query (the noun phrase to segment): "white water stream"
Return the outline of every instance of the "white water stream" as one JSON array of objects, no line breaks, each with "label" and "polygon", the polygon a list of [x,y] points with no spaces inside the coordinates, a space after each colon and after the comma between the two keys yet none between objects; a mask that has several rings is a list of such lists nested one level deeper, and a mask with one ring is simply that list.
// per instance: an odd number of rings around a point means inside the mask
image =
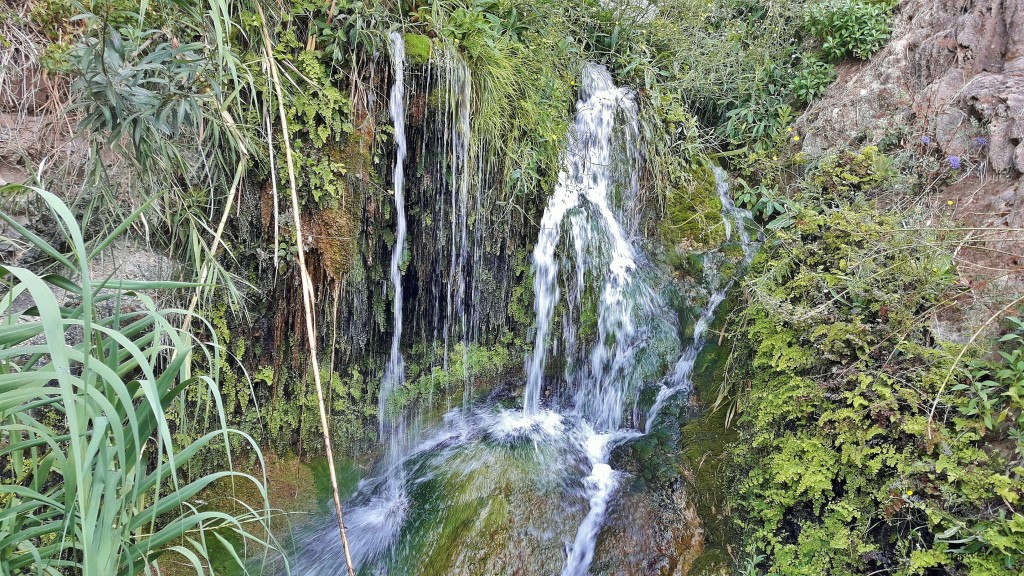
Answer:
[{"label": "white water stream", "polygon": [[393,329],[390,354],[382,381],[379,397],[378,414],[381,435],[386,432],[385,425],[395,420],[389,414],[388,403],[395,389],[405,381],[404,361],[400,347],[403,321],[403,298],[401,268],[404,253],[407,230],[404,196],[404,164],[407,152],[405,125],[405,49],[403,36],[395,31],[390,34],[393,72],[394,77],[390,95],[389,110],[393,125],[393,134],[396,151],[396,157],[393,167],[393,185],[396,216],[395,241],[390,262],[390,277],[394,293],[393,304]]},{"label": "white water stream", "polygon": [[[615,86],[606,68],[588,64],[557,185],[544,213],[533,258],[536,323],[533,350],[525,362],[526,377],[522,409],[502,408],[494,404],[449,411],[443,424],[421,438],[398,446],[403,418],[385,415],[386,401],[404,379],[399,342],[401,334],[401,262],[405,231],[402,191],[404,154],[404,62],[401,36],[392,35],[395,76],[390,102],[398,156],[394,170],[396,208],[400,217],[391,267],[395,292],[395,325],[391,353],[381,392],[381,429],[393,439],[386,465],[377,475],[363,480],[345,511],[354,561],[372,574],[388,574],[390,565],[428,557],[433,546],[444,545],[445,517],[465,517],[467,502],[479,507],[475,521],[463,526],[459,549],[445,551],[450,557],[479,562],[471,538],[488,540],[495,527],[485,523],[494,501],[498,509],[516,506],[514,517],[534,517],[538,505],[524,505],[521,492],[535,489],[553,505],[568,501],[572,515],[555,518],[555,526],[528,525],[519,533],[523,554],[533,554],[527,541],[545,548],[552,539],[561,539],[562,576],[588,575],[605,517],[624,473],[611,468],[610,459],[613,448],[649,433],[661,409],[674,396],[690,392],[693,367],[715,313],[734,280],[721,284],[713,262],[707,259],[705,275],[716,283],[694,326],[694,334],[669,375],[662,378],[656,400],[644,416],[636,411],[640,389],[661,377],[646,372],[648,349],[655,339],[670,340],[679,351],[671,312],[648,282],[650,267],[632,239],[639,236],[626,212],[637,191],[637,111],[631,91]],[[451,152],[451,239],[445,332],[445,363],[447,367],[448,334],[460,330],[465,355],[468,326],[466,308],[468,243],[469,82],[466,70]],[[340,565],[336,533],[327,526],[299,541],[294,573],[309,576],[335,574]],[[754,248],[744,223],[750,215],[732,205],[724,172],[714,169],[727,236],[742,245],[744,268],[752,257]],[[553,334],[554,315],[561,296],[560,285],[568,288],[560,343]],[[596,323],[590,336],[581,336],[580,320],[586,305],[595,307]],[[550,374],[547,364],[560,353],[565,366],[562,375]],[[578,518],[578,526],[566,525],[569,517]],[[572,264],[560,274],[562,261]]]},{"label": "white water stream", "polygon": [[[669,376],[661,384],[655,401],[648,413],[645,426],[645,434],[650,432],[659,413],[668,399],[680,393],[688,394],[692,389],[692,373],[698,355],[705,343],[707,330],[713,321],[717,307],[723,302],[736,279],[735,274],[726,284],[713,291],[695,324],[691,343],[686,348]],[[749,265],[755,254],[755,246],[745,225],[752,217],[749,211],[736,207],[731,197],[727,174],[719,166],[714,166],[713,170],[716,181],[716,190],[722,206],[722,215],[726,233],[727,242],[732,241],[732,234],[734,230],[739,234],[738,240],[744,255],[741,264],[741,270]],[[705,264],[705,274],[715,281],[721,282],[718,271]]]}]

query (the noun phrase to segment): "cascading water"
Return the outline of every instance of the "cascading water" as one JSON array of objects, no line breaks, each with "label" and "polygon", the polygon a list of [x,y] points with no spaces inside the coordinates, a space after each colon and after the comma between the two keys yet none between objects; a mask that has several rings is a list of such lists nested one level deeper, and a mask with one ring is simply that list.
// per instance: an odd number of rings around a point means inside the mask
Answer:
[{"label": "cascading water", "polygon": [[470,385],[468,369],[469,329],[469,320],[466,307],[468,264],[470,247],[468,226],[469,208],[471,120],[470,116],[471,96],[471,80],[468,65],[458,55],[450,57],[448,73],[455,95],[456,113],[456,127],[453,141],[452,162],[451,227],[452,227],[445,336],[445,370],[447,370],[448,342],[454,323],[458,324],[462,345],[462,360],[464,385],[463,410],[468,410]]},{"label": "cascading water", "polygon": [[[615,473],[608,464],[611,447],[636,433],[619,434],[625,401],[636,389],[637,384],[630,373],[636,330],[633,314],[636,307],[644,314],[651,311],[654,299],[639,297],[645,288],[632,278],[637,265],[633,248],[609,203],[614,187],[613,160],[613,131],[618,114],[633,134],[638,117],[630,90],[616,87],[607,69],[591,64],[584,69],[582,92],[568,142],[564,166],[544,214],[533,260],[536,322],[534,348],[526,363],[527,381],[524,396],[524,415],[529,418],[539,413],[551,322],[559,298],[557,250],[563,221],[571,211],[572,238],[575,244],[576,277],[574,302],[581,306],[588,260],[607,261],[598,308],[598,335],[587,360],[585,373],[577,379],[573,413],[580,418],[581,446],[591,466],[590,474],[583,480],[590,507],[569,550],[563,575],[584,574],[592,561],[595,541],[610,498],[617,484]],[[575,345],[576,330],[567,330],[566,351]],[[632,171],[624,181],[634,183]],[[636,154],[627,145],[627,157]]]},{"label": "cascading water", "polygon": [[[539,237],[533,253],[534,286],[536,319],[533,351],[526,361],[527,381],[524,396],[524,411],[527,416],[538,412],[542,392],[552,317],[559,298],[557,250],[563,221],[572,210],[572,228],[576,259],[576,301],[581,300],[588,258],[609,259],[599,310],[599,338],[590,355],[588,379],[592,385],[579,386],[575,405],[587,415],[600,430],[615,430],[621,421],[620,392],[615,383],[628,360],[628,349],[634,329],[631,314],[632,303],[625,296],[632,282],[631,272],[636,268],[633,249],[609,204],[613,186],[612,136],[616,113],[621,114],[631,128],[637,123],[636,108],[629,90],[616,87],[607,71],[598,65],[589,65],[584,69],[583,90],[569,139],[563,170],[559,172],[557,184],[542,218]],[[587,201],[586,211],[595,213],[588,220],[580,211],[581,198]]]},{"label": "cascading water", "polygon": [[[692,388],[692,373],[698,355],[705,343],[706,332],[714,318],[715,311],[724,300],[736,277],[735,275],[725,285],[719,287],[713,291],[694,326],[692,340],[675,365],[672,372],[661,385],[655,401],[648,413],[645,426],[645,434],[650,432],[657,416],[668,399],[680,393],[689,393]],[[722,213],[727,242],[731,241],[733,229],[739,234],[739,243],[743,253],[740,269],[746,268],[753,258],[755,246],[751,239],[745,223],[751,220],[751,212],[736,207],[731,197],[727,174],[719,166],[714,166],[713,171],[716,182],[716,190],[722,206]],[[715,279],[719,279],[718,271],[705,264],[705,273]]]},{"label": "cascading water", "polygon": [[393,306],[393,329],[390,354],[380,389],[378,411],[381,434],[385,433],[385,425],[393,420],[389,415],[388,402],[394,391],[404,380],[404,362],[400,348],[400,344],[402,332],[403,308],[401,265],[404,252],[407,229],[404,200],[404,164],[407,152],[405,129],[405,54],[404,37],[393,31],[390,35],[392,63],[394,78],[391,90],[389,108],[393,126],[396,154],[393,171],[394,194],[396,214],[395,243],[393,247],[390,265],[390,276],[394,293]]},{"label": "cascading water", "polygon": [[[668,376],[661,378],[669,354],[679,353],[677,327],[666,319],[674,317],[649,283],[654,271],[631,239],[638,237],[637,216],[624,210],[637,195],[638,116],[631,91],[615,86],[608,71],[594,64],[584,68],[581,94],[557,186],[545,210],[533,257],[536,320],[533,352],[527,357],[522,409],[504,408],[499,400],[449,411],[440,427],[396,446],[402,415],[390,421],[392,444],[383,473],[361,481],[358,492],[345,506],[353,557],[363,573],[453,573],[456,566],[471,574],[506,573],[526,557],[532,562],[521,573],[575,576],[589,573],[602,526],[624,473],[611,468],[612,450],[647,433],[668,399],[689,391],[692,368],[708,328],[732,281],[721,284],[713,258],[705,261],[712,292],[695,325],[693,337]],[[479,289],[471,276],[479,255],[469,233],[469,72],[447,63],[453,108],[449,154],[445,221],[451,226],[450,258],[445,261],[445,366],[449,337],[461,336],[464,355],[472,333],[467,297]],[[333,573],[339,567],[336,535],[327,525],[298,542],[294,573],[310,576]],[[723,171],[715,170],[728,238],[738,234],[746,265],[754,253],[744,222],[750,215],[732,205]],[[400,39],[393,36],[396,76],[391,105],[400,157],[395,168],[396,201],[400,201],[402,109]],[[639,390],[661,379],[656,400],[643,420],[637,409]],[[554,313],[561,297],[560,285],[566,287],[561,342],[554,342]],[[544,377],[552,348],[565,359],[563,375]],[[401,366],[396,343],[388,369]],[[581,329],[583,315],[597,319],[591,329]],[[400,261],[400,243],[396,243],[392,273]],[[400,294],[400,275],[394,274],[396,293]]]}]

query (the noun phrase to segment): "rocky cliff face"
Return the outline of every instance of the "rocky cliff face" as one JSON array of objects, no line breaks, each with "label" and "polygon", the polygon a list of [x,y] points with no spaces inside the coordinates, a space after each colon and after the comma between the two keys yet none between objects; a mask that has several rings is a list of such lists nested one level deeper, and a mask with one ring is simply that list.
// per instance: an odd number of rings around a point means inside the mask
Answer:
[{"label": "rocky cliff face", "polygon": [[868,62],[841,66],[838,81],[803,116],[797,125],[805,132],[804,149],[812,152],[860,140],[875,141],[907,124],[937,144],[947,155],[970,156],[983,147],[988,169],[997,174],[1019,176],[1024,170],[1024,5],[1017,0],[908,0],[899,5],[892,37],[888,45]]},{"label": "rocky cliff face", "polygon": [[1020,293],[1024,287],[1024,242],[1020,241],[1024,220],[1024,8],[1022,0],[906,0],[898,6],[890,42],[868,62],[841,64],[837,81],[795,123],[802,137],[803,150],[813,155],[842,146],[855,146],[897,139],[906,147],[917,147],[938,157],[941,162],[963,166],[953,181],[931,197],[936,214],[948,214],[962,226],[983,229],[968,235],[984,245],[958,252],[961,269],[978,281],[997,279]]}]

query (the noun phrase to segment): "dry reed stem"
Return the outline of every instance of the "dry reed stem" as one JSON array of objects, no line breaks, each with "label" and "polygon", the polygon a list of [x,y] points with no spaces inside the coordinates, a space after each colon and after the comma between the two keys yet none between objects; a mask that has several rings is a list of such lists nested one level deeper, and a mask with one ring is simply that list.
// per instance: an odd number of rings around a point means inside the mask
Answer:
[{"label": "dry reed stem", "polygon": [[289,179],[290,193],[297,245],[298,260],[303,290],[303,299],[307,337],[311,358],[311,362],[318,399],[319,410],[336,514],[349,576],[355,575],[344,524],[336,471],[329,431],[329,425],[318,361],[313,311],[314,292],[312,282],[305,262],[300,213],[291,147],[283,96],[283,92],[266,25],[266,20],[261,6],[256,4],[263,26],[262,30],[265,54],[276,94]]}]

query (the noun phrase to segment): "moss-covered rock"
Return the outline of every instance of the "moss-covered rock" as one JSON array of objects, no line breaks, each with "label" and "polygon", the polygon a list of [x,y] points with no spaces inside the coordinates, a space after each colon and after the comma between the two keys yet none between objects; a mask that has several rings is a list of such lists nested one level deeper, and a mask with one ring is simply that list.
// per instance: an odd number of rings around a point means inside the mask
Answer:
[{"label": "moss-covered rock", "polygon": [[421,34],[407,33],[404,37],[405,51],[408,62],[415,64],[424,64],[428,62],[432,53],[432,43],[430,38]]},{"label": "moss-covered rock", "polygon": [[[707,576],[732,573],[734,548],[737,538],[729,513],[729,500],[730,480],[728,475],[731,447],[737,436],[736,430],[727,425],[727,410],[724,406],[718,409],[712,408],[725,377],[728,349],[709,342],[698,358],[694,373],[694,397],[703,407],[702,415],[687,422],[680,430],[680,464],[703,530],[703,551],[693,564],[690,573],[694,576]],[[723,308],[721,317],[727,317],[726,303]]]},{"label": "moss-covered rock", "polygon": [[725,229],[721,216],[722,204],[717,195],[715,179],[711,169],[706,166],[698,166],[691,169],[687,179],[688,185],[666,195],[665,216],[660,225],[659,233],[668,255],[674,261],[684,258],[694,250],[703,250],[714,247],[725,241]]},{"label": "moss-covered rock", "polygon": [[586,461],[572,456],[572,451],[526,442],[510,445],[483,438],[455,451],[428,456],[416,465],[432,472],[413,484],[409,496],[411,506],[388,572],[395,575],[416,574],[446,574],[456,576],[481,576],[507,573],[513,565],[524,574],[557,574],[565,564],[564,542],[572,540],[576,528],[586,514],[587,504],[583,498],[567,498],[566,487],[586,472]]}]

